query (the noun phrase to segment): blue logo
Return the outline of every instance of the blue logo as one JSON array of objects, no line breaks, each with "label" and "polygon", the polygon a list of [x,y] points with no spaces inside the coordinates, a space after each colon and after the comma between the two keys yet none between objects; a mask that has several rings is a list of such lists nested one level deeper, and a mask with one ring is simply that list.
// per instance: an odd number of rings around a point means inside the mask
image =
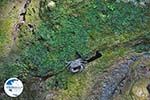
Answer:
[{"label": "blue logo", "polygon": [[16,97],[20,95],[23,91],[23,84],[19,79],[15,78],[11,78],[7,80],[4,85],[4,90],[7,95],[11,97]]}]

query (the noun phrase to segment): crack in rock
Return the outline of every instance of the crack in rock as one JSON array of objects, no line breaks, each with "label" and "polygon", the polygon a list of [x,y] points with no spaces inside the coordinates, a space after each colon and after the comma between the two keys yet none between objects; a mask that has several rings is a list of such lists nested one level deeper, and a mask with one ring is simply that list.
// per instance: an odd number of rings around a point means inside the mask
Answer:
[{"label": "crack in rock", "polygon": [[19,31],[21,26],[25,23],[26,19],[26,17],[27,9],[29,5],[31,2],[31,0],[25,0],[22,6],[22,8],[20,8],[19,16],[18,20],[19,19],[17,23],[16,25],[15,23],[13,35],[13,40],[15,41],[18,35],[18,31]]}]

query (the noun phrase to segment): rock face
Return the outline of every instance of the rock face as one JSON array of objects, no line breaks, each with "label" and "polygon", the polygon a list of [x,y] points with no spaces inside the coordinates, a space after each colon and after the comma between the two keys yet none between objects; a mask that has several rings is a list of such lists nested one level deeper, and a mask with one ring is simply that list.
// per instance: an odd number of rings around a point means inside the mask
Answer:
[{"label": "rock face", "polygon": [[134,56],[132,57],[125,62],[120,64],[114,69],[113,69],[111,73],[106,79],[103,84],[102,89],[100,96],[100,99],[98,100],[110,100],[112,97],[117,91],[119,86],[120,86],[124,85],[126,80],[127,80],[130,73],[130,69],[129,66],[137,60],[138,60],[138,57]]},{"label": "rock face", "polygon": [[[129,100],[124,96],[126,95],[136,99],[133,100],[147,100],[147,99],[149,95],[147,88],[147,87],[150,83],[148,83],[150,78],[150,77],[148,77],[150,74],[150,69],[148,65],[150,64],[150,53],[144,53],[142,54],[137,56],[133,56],[124,60],[119,63],[112,65],[113,69],[108,70],[104,76],[104,78],[99,77],[101,81],[97,81],[92,88],[92,91],[90,92],[90,96],[88,96],[87,100],[123,100],[124,97],[124,100]],[[128,94],[131,93],[133,94]],[[141,83],[142,82],[144,83]]]}]

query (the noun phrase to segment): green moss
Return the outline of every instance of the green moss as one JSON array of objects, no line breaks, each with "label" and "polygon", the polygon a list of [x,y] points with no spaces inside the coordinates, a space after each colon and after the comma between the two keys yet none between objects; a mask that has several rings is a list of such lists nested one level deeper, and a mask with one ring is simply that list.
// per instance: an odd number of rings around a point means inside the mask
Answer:
[{"label": "green moss", "polygon": [[26,23],[29,23],[34,25],[38,27],[39,22],[41,21],[39,17],[39,8],[40,0],[36,1],[38,0],[32,0],[32,1],[29,6],[27,10],[26,19]]},{"label": "green moss", "polygon": [[0,5],[1,7],[6,5],[7,4],[9,0],[0,0]]},{"label": "green moss", "polygon": [[142,36],[140,37],[141,41],[140,43],[134,43],[136,44],[132,47],[135,51],[140,53],[144,51],[145,52],[146,52],[150,51],[150,40],[149,42],[150,38],[150,33],[148,33],[150,32],[146,33]]},{"label": "green moss", "polygon": [[[0,20],[1,25],[0,26],[1,27],[0,32],[0,49],[1,53],[0,51],[0,56],[4,55],[9,52],[9,46],[11,46],[12,38],[11,31],[12,33],[12,23],[10,19],[5,19],[7,20]],[[8,45],[9,44],[11,45]]]}]

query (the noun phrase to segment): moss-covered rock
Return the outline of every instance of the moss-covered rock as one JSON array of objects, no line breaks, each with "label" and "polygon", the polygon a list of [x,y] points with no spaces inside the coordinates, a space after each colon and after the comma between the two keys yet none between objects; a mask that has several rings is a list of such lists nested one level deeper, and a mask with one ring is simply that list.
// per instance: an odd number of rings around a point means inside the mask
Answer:
[{"label": "moss-covered rock", "polygon": [[133,100],[148,100],[149,93],[147,89],[148,83],[149,85],[149,80],[145,79],[140,79],[142,80],[138,80],[134,85],[132,88],[132,96]]}]

